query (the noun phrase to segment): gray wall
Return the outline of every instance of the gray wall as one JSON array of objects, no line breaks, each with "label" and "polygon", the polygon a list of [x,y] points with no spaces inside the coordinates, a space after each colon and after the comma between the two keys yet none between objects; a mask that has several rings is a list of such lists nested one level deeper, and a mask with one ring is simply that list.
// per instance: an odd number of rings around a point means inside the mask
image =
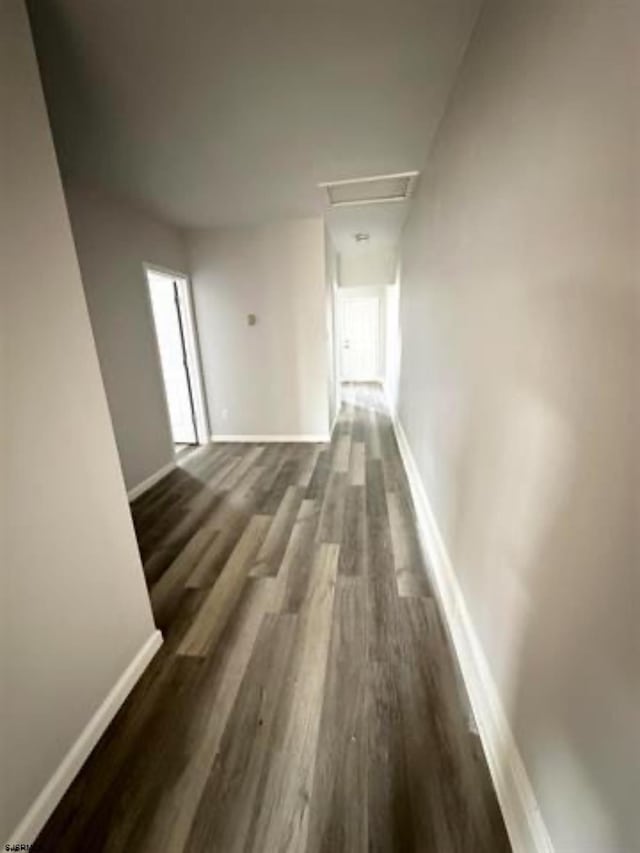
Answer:
[{"label": "gray wall", "polygon": [[4,0],[0,5],[0,170],[0,227],[2,267],[0,318],[2,412],[0,454],[2,500],[0,580],[2,633],[0,654],[2,708],[0,714],[0,841],[10,836],[119,677],[154,631],[153,623],[117,455],[25,13],[21,0]]},{"label": "gray wall", "polygon": [[155,264],[179,272],[188,272],[184,247],[178,231],[121,202],[71,185],[65,188],[75,243],[123,472],[128,490],[133,488],[174,459],[173,446],[143,263]]},{"label": "gray wall", "polygon": [[[324,262],[324,232],[321,218],[292,220],[260,226],[186,232],[204,376],[212,431],[218,435],[327,435],[329,429],[328,382],[329,359],[326,318]],[[257,315],[257,325],[249,326],[246,319],[249,312]]]},{"label": "gray wall", "polygon": [[401,339],[399,310],[400,310],[401,275],[399,268],[396,272],[396,280],[393,284],[384,288],[385,294],[385,371],[384,380],[385,394],[389,405],[392,411],[397,410],[401,364]]},{"label": "gray wall", "polygon": [[637,477],[638,317],[638,66],[640,27],[638,3],[592,0],[489,0],[483,11],[424,175],[403,240],[401,307],[402,367],[399,413],[557,851],[629,851],[639,849],[640,703]]}]

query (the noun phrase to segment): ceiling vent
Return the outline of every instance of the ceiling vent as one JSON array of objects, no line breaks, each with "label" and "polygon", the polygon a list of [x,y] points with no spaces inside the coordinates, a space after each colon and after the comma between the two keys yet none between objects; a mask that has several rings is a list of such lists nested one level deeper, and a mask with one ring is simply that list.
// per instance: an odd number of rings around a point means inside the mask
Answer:
[{"label": "ceiling vent", "polygon": [[329,205],[333,207],[393,202],[403,201],[409,198],[418,175],[417,171],[402,173],[321,183],[319,187],[325,190],[327,194]]}]

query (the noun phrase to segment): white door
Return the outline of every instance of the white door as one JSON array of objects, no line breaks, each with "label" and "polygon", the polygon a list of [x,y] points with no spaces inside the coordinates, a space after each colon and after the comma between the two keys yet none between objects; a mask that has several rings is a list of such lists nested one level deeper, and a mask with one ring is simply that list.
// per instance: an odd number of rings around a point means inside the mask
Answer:
[{"label": "white door", "polygon": [[341,317],[341,380],[346,381],[371,381],[379,378],[380,367],[379,346],[380,309],[378,296],[351,296],[342,298]]},{"label": "white door", "polygon": [[180,287],[187,285],[183,279],[158,272],[149,270],[147,275],[153,315],[165,388],[173,440],[176,445],[197,443],[197,436],[194,400],[194,384],[189,368],[185,338],[186,324],[180,298]]}]

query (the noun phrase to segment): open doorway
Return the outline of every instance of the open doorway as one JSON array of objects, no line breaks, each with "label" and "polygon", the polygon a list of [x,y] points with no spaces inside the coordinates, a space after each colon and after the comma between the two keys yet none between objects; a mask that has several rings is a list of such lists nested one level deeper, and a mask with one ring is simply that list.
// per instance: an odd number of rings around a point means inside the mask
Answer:
[{"label": "open doorway", "polygon": [[345,293],[340,300],[340,377],[342,382],[365,382],[380,381],[382,369],[381,346],[381,323],[380,300],[378,295],[354,295]]},{"label": "open doorway", "polygon": [[145,265],[148,287],[173,442],[176,452],[205,442],[207,438],[205,406],[199,365],[195,326],[187,277]]}]

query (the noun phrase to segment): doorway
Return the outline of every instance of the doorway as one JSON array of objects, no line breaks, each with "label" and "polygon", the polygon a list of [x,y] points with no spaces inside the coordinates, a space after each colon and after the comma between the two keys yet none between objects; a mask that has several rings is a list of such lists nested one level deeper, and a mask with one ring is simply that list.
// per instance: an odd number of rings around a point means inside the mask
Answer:
[{"label": "doorway", "polygon": [[155,330],[172,438],[176,451],[206,442],[206,425],[202,385],[199,366],[195,327],[187,277],[149,267],[145,267],[149,294]]},{"label": "doorway", "polygon": [[341,380],[345,382],[367,382],[379,380],[381,371],[380,344],[380,301],[378,296],[345,296],[341,300],[340,344],[341,362]]}]

